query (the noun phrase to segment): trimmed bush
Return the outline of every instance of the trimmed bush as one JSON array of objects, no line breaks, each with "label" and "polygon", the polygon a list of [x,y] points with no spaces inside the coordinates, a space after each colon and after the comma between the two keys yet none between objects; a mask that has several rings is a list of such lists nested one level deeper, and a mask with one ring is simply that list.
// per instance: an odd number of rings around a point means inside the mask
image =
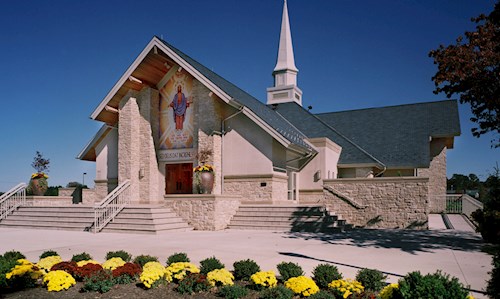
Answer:
[{"label": "trimmed bush", "polygon": [[259,297],[259,298],[264,299],[292,299],[294,295],[293,291],[281,285],[278,285],[278,286],[266,289],[260,292]]},{"label": "trimmed bush", "polygon": [[85,252],[82,253],[73,255],[71,261],[77,262],[77,263],[81,261],[92,260],[92,256],[89,254]]},{"label": "trimmed bush", "polygon": [[180,253],[175,253],[169,256],[166,262],[167,267],[173,263],[180,262],[190,262],[190,260],[187,255],[187,254],[182,252]]},{"label": "trimmed bush", "polygon": [[468,292],[464,290],[464,286],[459,282],[457,278],[444,274],[439,271],[433,274],[428,274],[423,277],[419,271],[415,271],[408,274],[403,278],[399,280],[399,288],[393,290],[394,298],[409,299],[416,298],[439,299],[464,299],[468,296]]},{"label": "trimmed bush", "polygon": [[280,274],[283,281],[287,281],[289,279],[293,277],[296,277],[304,275],[304,271],[302,269],[298,264],[291,262],[282,262],[276,266]]},{"label": "trimmed bush", "polygon": [[200,262],[200,273],[204,275],[205,275],[212,271],[217,269],[221,269],[225,268],[224,264],[222,264],[215,256],[213,257],[207,258],[201,261]]},{"label": "trimmed bush", "polygon": [[243,260],[234,262],[233,265],[234,271],[234,275],[237,280],[243,280],[248,281],[252,275],[260,271],[260,267],[255,261],[248,259],[247,260]]},{"label": "trimmed bush", "polygon": [[39,259],[41,259],[51,256],[59,256],[59,254],[55,251],[51,250],[47,250],[49,251],[44,251],[39,257]]},{"label": "trimmed bush", "polygon": [[139,255],[134,258],[133,262],[140,265],[142,267],[144,267],[145,264],[149,262],[158,262],[158,258],[153,256],[147,255]]},{"label": "trimmed bush", "polygon": [[16,261],[19,259],[24,259],[26,258],[25,255],[24,255],[18,251],[13,250],[11,251],[6,252],[3,254],[3,258],[6,260],[12,260]]},{"label": "trimmed bush", "polygon": [[381,271],[377,270],[364,268],[364,269],[359,270],[356,276],[356,280],[358,281],[364,286],[365,290],[378,291],[379,291],[386,285],[385,281],[387,277],[387,276],[382,273]]},{"label": "trimmed bush", "polygon": [[106,270],[99,270],[91,276],[84,279],[84,284],[81,290],[84,292],[90,292],[92,291],[101,293],[105,293],[109,291],[115,284],[112,276],[110,271]]},{"label": "trimmed bush", "polygon": [[335,296],[327,291],[323,290],[320,290],[320,291],[308,297],[308,298],[313,299],[335,299]]},{"label": "trimmed bush", "polygon": [[487,288],[486,290],[488,295],[493,299],[500,299],[500,250],[495,253],[495,254],[492,261],[493,267],[492,271],[490,272],[491,276],[490,280],[487,283]]},{"label": "trimmed bush", "polygon": [[130,262],[132,257],[128,252],[121,250],[117,251],[113,251],[107,252],[106,257],[105,255],[105,260],[109,260],[112,258],[118,257],[122,259],[122,260],[126,262]]},{"label": "trimmed bush", "polygon": [[179,285],[175,290],[182,294],[191,294],[200,292],[208,290],[211,286],[207,280],[205,275],[197,273],[189,273],[183,280],[179,281]]},{"label": "trimmed bush", "polygon": [[245,297],[248,293],[248,291],[245,287],[237,285],[231,285],[229,286],[224,286],[219,290],[218,295],[219,297],[223,297],[227,299],[237,299]]},{"label": "trimmed bush", "polygon": [[332,282],[334,280],[339,280],[343,278],[341,274],[339,272],[337,267],[333,265],[329,264],[318,264],[314,269],[312,275],[313,273],[313,279],[316,283],[320,289],[328,289],[328,284]]}]

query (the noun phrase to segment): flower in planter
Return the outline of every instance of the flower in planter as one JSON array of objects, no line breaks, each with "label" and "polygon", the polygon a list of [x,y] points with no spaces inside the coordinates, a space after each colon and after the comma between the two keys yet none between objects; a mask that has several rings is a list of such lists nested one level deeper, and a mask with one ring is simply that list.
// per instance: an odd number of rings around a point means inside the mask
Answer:
[{"label": "flower in planter", "polygon": [[205,165],[199,165],[193,168],[193,172],[197,173],[208,172],[214,172],[214,167],[212,165],[208,164],[203,164]]},{"label": "flower in planter", "polygon": [[316,293],[319,292],[319,288],[314,281],[310,278],[303,276],[299,276],[297,277],[293,277],[289,279],[285,282],[285,287],[291,290],[296,294],[299,294],[305,297],[307,297]]},{"label": "flower in planter", "polygon": [[234,276],[227,270],[225,269],[215,269],[207,274],[207,279],[209,283],[213,286],[218,286],[233,285]]},{"label": "flower in planter", "polygon": [[48,172],[50,161],[49,159],[45,159],[39,151],[37,151],[32,164],[30,165],[37,171],[31,175],[31,179],[28,188],[28,192],[32,193],[39,196],[44,194],[47,191],[48,187],[47,181],[48,177],[45,172]]}]

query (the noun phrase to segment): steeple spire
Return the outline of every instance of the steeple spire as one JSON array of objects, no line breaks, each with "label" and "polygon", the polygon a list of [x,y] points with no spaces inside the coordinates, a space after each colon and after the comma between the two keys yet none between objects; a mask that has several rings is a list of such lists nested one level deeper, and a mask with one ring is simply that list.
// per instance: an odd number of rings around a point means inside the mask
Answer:
[{"label": "steeple spire", "polygon": [[288,69],[293,71],[298,72],[298,70],[295,65],[294,58],[292,40],[289,20],[288,13],[287,4],[286,0],[284,2],[282,17],[282,21],[280,35],[277,63],[274,69],[274,72]]},{"label": "steeple spire", "polygon": [[296,102],[300,105],[302,105],[302,91],[297,86],[297,78],[298,70],[295,65],[291,33],[288,14],[287,1],[284,0],[278,54],[276,65],[272,74],[274,78],[274,86],[267,89],[267,105],[290,102]]}]

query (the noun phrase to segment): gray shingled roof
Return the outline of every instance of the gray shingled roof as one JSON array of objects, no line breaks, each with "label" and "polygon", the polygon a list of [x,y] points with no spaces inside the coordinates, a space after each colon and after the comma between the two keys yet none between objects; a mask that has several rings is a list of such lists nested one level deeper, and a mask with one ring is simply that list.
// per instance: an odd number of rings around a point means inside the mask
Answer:
[{"label": "gray shingled roof", "polygon": [[175,47],[163,40],[159,39],[168,47],[188,63],[195,68],[204,76],[230,96],[237,102],[245,106],[256,114],[260,118],[268,124],[281,135],[292,143],[309,151],[314,151],[304,140],[306,136],[289,123],[286,119],[267,106],[232,83],[223,78]]},{"label": "gray shingled roof", "polygon": [[[430,159],[429,137],[437,138],[442,137],[452,137],[461,135],[457,102],[453,100],[442,101],[412,104],[366,109],[339,112],[316,114],[320,119],[336,129],[381,161],[388,167],[428,167]],[[341,164],[345,159],[341,157]]]}]

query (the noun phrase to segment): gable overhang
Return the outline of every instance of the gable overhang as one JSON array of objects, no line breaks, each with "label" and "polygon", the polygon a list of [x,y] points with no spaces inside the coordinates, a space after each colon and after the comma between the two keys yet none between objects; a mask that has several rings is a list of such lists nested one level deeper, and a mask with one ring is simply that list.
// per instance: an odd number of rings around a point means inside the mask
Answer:
[{"label": "gable overhang", "polygon": [[[117,122],[117,116],[110,117],[110,115],[118,115],[116,100],[114,105],[110,104],[115,95],[127,84],[137,85],[137,89],[142,86],[143,88],[142,80],[137,80],[133,75],[135,70],[139,67],[146,57],[152,53],[154,55],[161,55],[160,51],[169,57],[163,57],[171,60],[189,73],[197,80],[205,86],[219,98],[227,104],[237,109],[243,110],[241,112],[281,144],[288,149],[293,145],[293,150],[298,151],[304,155],[310,153],[311,149],[299,146],[295,146],[293,143],[278,132],[249,108],[239,103],[237,98],[232,97],[222,89],[206,77],[199,71],[159,39],[156,35],[147,45],[117,82],[93,112],[90,117],[91,119],[106,122],[104,123],[113,124]],[[150,85],[156,88],[156,82],[149,82],[145,85]]]},{"label": "gable overhang", "polygon": [[96,148],[99,144],[107,135],[114,128],[108,125],[104,124],[95,135],[87,144],[82,150],[77,157],[77,159],[81,160],[92,161],[96,161],[96,154],[95,150]]}]

